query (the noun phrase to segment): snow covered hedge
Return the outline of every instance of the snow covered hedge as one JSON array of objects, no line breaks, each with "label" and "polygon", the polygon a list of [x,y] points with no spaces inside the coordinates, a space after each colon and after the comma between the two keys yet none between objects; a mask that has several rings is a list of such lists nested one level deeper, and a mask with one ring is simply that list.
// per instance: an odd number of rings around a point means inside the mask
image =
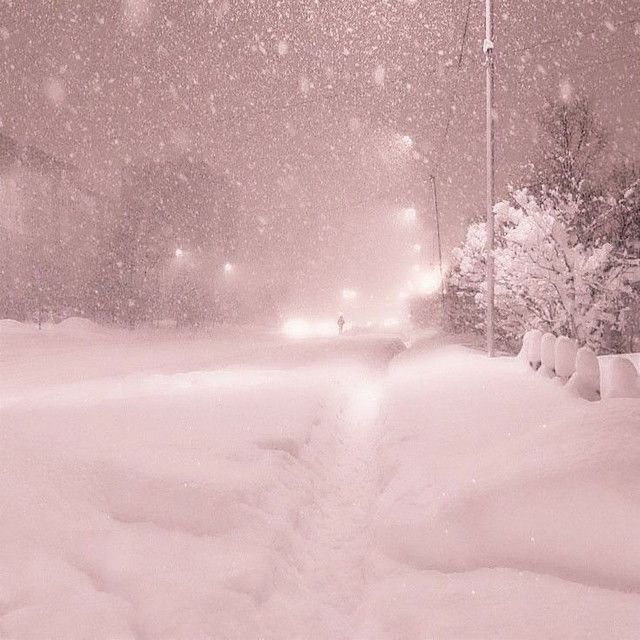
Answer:
[{"label": "snow covered hedge", "polygon": [[640,398],[640,373],[633,361],[633,356],[603,356],[604,367],[601,367],[599,359],[591,348],[586,346],[579,348],[577,341],[563,336],[557,337],[550,333],[543,334],[539,329],[531,329],[524,334],[518,359],[527,367],[548,378],[554,378],[566,386],[568,392],[588,400],[598,400],[602,398]]},{"label": "snow covered hedge", "polygon": [[[514,192],[512,200],[498,203],[494,208],[496,221],[495,250],[496,286],[495,295],[498,334],[504,345],[514,347],[528,328],[533,327],[575,339],[597,351],[606,350],[607,335],[617,328],[620,312],[632,294],[629,279],[633,264],[628,258],[615,252],[613,246],[607,243],[587,246],[579,242],[572,229],[580,206],[570,196],[562,197],[556,193],[536,198],[524,189]],[[486,227],[484,222],[470,224],[465,241],[455,250],[449,280],[450,297],[457,298],[452,303],[455,324],[467,323],[466,328],[482,329],[485,303],[485,261]]]}]

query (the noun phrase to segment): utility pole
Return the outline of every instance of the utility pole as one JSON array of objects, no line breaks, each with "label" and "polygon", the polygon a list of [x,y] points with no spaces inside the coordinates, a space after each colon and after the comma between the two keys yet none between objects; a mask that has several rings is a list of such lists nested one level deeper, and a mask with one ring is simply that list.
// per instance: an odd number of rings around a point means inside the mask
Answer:
[{"label": "utility pole", "polygon": [[[444,324],[445,318],[445,305],[446,303],[444,273],[442,254],[442,247],[440,223],[440,216],[437,190],[436,175],[430,172],[429,176],[432,186],[434,201],[434,207],[435,215],[438,253],[441,296],[442,318]],[[413,139],[409,137],[408,144],[413,150],[420,162],[426,164],[428,155]],[[424,255],[426,243],[423,243],[423,257]]]},{"label": "utility pole", "polygon": [[435,175],[431,173],[430,177],[433,191],[435,216],[439,266],[441,298],[442,316],[443,327],[444,327],[445,317],[445,286],[442,255],[442,249],[440,225],[440,219],[438,202],[437,187]]},{"label": "utility pole", "polygon": [[486,209],[487,240],[486,245],[486,282],[487,288],[486,327],[487,353],[489,357],[493,357],[495,352],[494,337],[494,322],[495,318],[494,307],[494,216],[493,212],[495,188],[494,183],[495,170],[493,100],[494,80],[493,8],[493,0],[485,0],[485,37],[483,46],[486,62]]}]

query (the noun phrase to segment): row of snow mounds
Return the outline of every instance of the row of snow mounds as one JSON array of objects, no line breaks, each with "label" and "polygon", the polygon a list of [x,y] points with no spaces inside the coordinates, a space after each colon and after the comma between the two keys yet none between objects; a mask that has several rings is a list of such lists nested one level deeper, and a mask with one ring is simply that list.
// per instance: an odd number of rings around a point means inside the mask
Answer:
[{"label": "row of snow mounds", "polygon": [[525,333],[522,348],[518,357],[528,366],[545,377],[558,379],[574,394],[589,400],[597,400],[601,398],[640,397],[640,376],[632,361],[622,356],[615,356],[602,373],[598,358],[589,347],[584,346],[579,348],[576,340],[563,336],[557,337],[553,334],[535,329]]},{"label": "row of snow mounds", "polygon": [[565,336],[556,337],[553,333],[544,333],[536,328],[525,333],[522,348],[518,357],[528,366],[549,378],[559,377],[565,383],[580,369],[580,373],[586,372],[585,365],[590,364],[588,354],[590,350],[585,348],[579,349],[576,341]]}]

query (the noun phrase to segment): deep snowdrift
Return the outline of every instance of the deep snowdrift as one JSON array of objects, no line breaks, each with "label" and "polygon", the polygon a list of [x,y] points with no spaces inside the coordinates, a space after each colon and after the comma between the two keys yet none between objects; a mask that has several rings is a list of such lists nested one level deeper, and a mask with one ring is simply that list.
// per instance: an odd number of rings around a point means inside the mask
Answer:
[{"label": "deep snowdrift", "polygon": [[427,337],[384,369],[403,344],[390,336],[292,342],[250,330],[176,339],[169,334],[103,331],[6,332],[2,336],[2,407],[0,437],[0,635],[21,638],[361,638],[445,638],[636,637],[640,632],[640,559],[636,536],[640,526],[640,400],[622,398],[590,403],[570,397],[560,385],[531,373],[512,359],[487,360],[481,354]]},{"label": "deep snowdrift", "polygon": [[3,415],[1,517],[4,614],[1,627],[9,636],[44,637],[94,637],[98,628],[103,637],[229,637],[256,637],[267,623],[262,619],[263,601],[271,595],[275,575],[295,586],[295,573],[282,556],[291,545],[299,506],[310,497],[310,475],[304,473],[295,456],[322,417],[321,396],[308,380],[246,374],[225,377],[215,386],[197,376],[179,376],[174,380],[150,378],[146,394],[104,400],[87,395],[50,407],[15,405]]},{"label": "deep snowdrift", "polygon": [[[631,637],[640,632],[640,550],[636,536],[640,523],[640,402],[628,398],[591,403],[569,397],[560,386],[525,370],[513,358],[488,362],[484,356],[451,346],[409,359],[403,367],[395,367],[390,378],[377,457],[380,496],[374,522],[375,539],[381,551],[397,563],[400,577],[384,583],[393,591],[391,608],[371,607],[365,613],[380,622],[373,636],[424,637],[508,637],[498,620],[502,616],[504,626],[513,621],[514,637],[584,637],[599,628],[606,637]],[[409,612],[421,597],[441,603],[445,595],[434,592],[433,576],[454,599],[468,588],[482,603],[451,619],[448,626],[426,614],[421,623]],[[548,615],[560,592],[567,610]],[[495,615],[482,615],[482,625],[474,613],[481,607],[491,607]],[[406,634],[397,633],[401,618],[407,626]],[[543,623],[538,631],[530,627],[534,619]],[[449,615],[454,616],[455,608],[449,603]],[[615,590],[630,592],[624,597]]]}]

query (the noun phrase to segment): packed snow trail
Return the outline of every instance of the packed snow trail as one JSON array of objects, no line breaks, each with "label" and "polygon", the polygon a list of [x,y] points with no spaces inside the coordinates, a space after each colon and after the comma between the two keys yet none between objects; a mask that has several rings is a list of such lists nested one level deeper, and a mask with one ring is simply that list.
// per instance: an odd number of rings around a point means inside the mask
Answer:
[{"label": "packed snow trail", "polygon": [[374,464],[375,434],[383,388],[380,374],[361,372],[358,381],[347,381],[327,418],[325,437],[329,434],[333,442],[325,442],[324,455],[319,468],[319,481],[314,488],[314,501],[300,520],[305,549],[301,550],[303,580],[332,614],[332,623],[327,638],[354,638],[353,616],[361,601],[366,581],[366,558],[370,545],[370,517],[375,499],[375,468]]}]

